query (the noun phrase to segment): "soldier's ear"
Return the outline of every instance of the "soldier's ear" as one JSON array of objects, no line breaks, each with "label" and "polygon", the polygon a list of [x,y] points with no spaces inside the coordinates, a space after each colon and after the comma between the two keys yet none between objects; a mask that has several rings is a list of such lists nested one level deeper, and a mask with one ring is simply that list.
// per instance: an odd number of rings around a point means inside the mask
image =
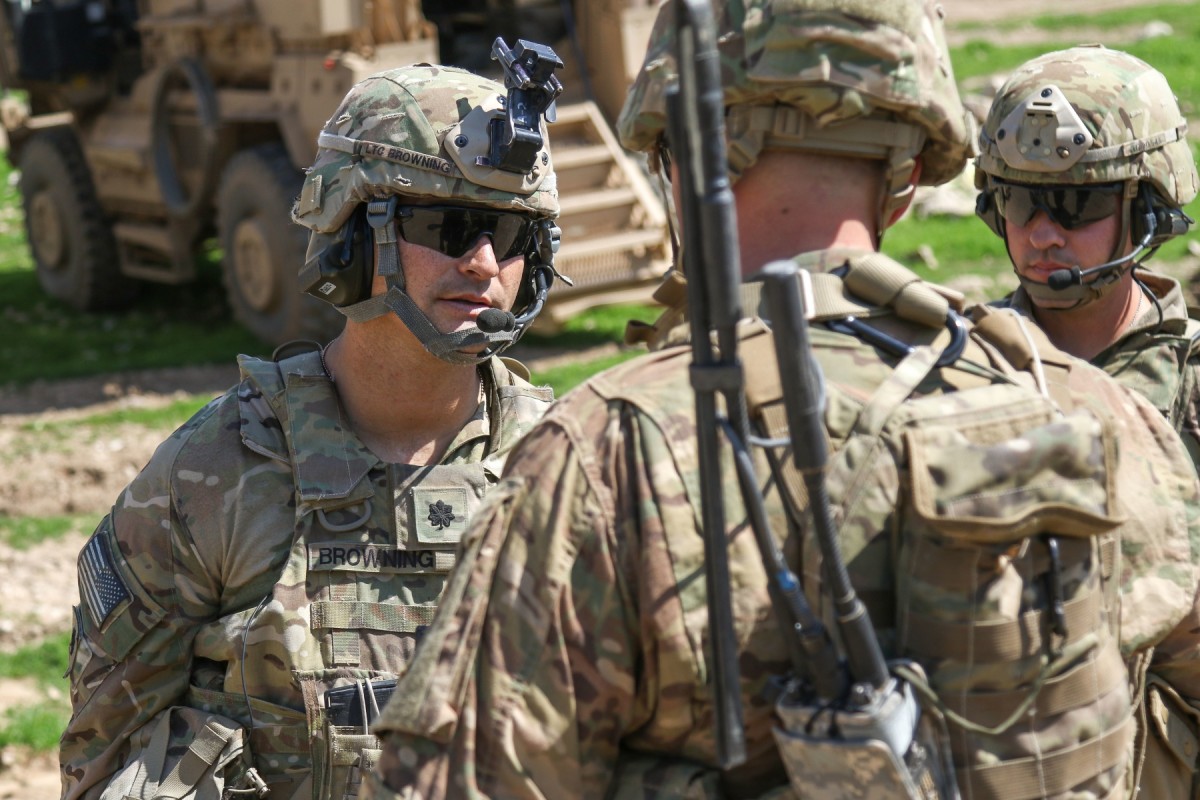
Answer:
[{"label": "soldier's ear", "polygon": [[890,227],[898,221],[906,212],[910,206],[915,195],[915,188],[919,182],[923,167],[923,163],[921,155],[917,155],[914,159],[914,166],[911,174],[908,179],[907,184],[914,189],[908,192],[900,206],[893,211],[890,217],[886,222],[885,227]]}]

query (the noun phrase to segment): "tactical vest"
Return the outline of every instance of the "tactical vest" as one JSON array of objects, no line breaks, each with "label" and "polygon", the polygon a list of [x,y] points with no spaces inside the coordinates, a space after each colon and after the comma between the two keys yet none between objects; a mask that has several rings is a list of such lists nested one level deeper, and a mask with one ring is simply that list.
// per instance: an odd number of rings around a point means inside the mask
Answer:
[{"label": "tactical vest", "polygon": [[[357,796],[362,773],[374,767],[380,744],[367,725],[387,701],[392,683],[411,658],[422,629],[430,623],[455,558],[455,547],[488,488],[499,478],[508,449],[537,419],[551,400],[550,392],[517,380],[495,359],[484,365],[491,423],[488,459],[476,464],[381,465],[351,436],[343,438],[337,396],[315,353],[273,362],[242,360],[243,376],[256,391],[242,391],[242,440],[247,448],[291,465],[295,480],[295,523],[290,554],[271,592],[254,608],[239,609],[203,627],[194,644],[197,665],[185,705],[240,721],[248,730],[248,747],[256,769],[277,800],[338,800]],[[269,702],[261,698],[282,694],[302,697],[302,709]]]},{"label": "tactical vest", "polygon": [[[1196,392],[1196,371],[1191,361],[1200,346],[1200,321],[1189,316],[1185,319],[1172,318],[1153,329],[1140,330],[1121,339],[1091,360],[1094,365],[1102,369],[1123,385],[1136,391],[1148,400],[1180,434],[1195,464],[1200,470],[1200,419],[1187,419],[1192,410],[1187,406]],[[991,304],[998,308],[1012,307],[1012,297]]]},{"label": "tactical vest", "polygon": [[[861,403],[856,416],[836,437],[826,482],[838,526],[864,513],[873,519],[880,509],[897,509],[889,532],[866,541],[843,537],[846,561],[890,566],[874,570],[883,583],[860,588],[887,653],[916,662],[920,670],[899,670],[920,693],[924,712],[943,725],[963,798],[1021,800],[1084,792],[1093,797],[1119,797],[1127,793],[1134,728],[1128,670],[1121,654],[1117,632],[1119,546],[1115,435],[1090,413],[1058,408],[1050,399],[1005,380],[1005,360],[987,357],[1019,344],[1034,345],[1013,315],[1003,313],[984,326],[999,338],[991,343],[977,330],[966,353],[981,369],[968,374],[948,368],[941,373],[958,391],[913,396],[935,372],[936,351],[920,346],[904,357],[865,401],[837,405],[840,413]],[[819,275],[816,318],[836,319],[849,301],[861,316],[937,321],[945,310],[914,310],[916,278],[899,265],[879,257],[849,267],[848,276]],[[771,337],[763,335],[743,341],[751,416],[767,439],[787,437]],[[809,536],[803,536],[803,579],[811,604],[828,614],[829,602],[820,596],[821,557]],[[797,528],[808,530],[806,492],[789,457],[780,481]],[[822,765],[784,747],[782,756],[803,762],[791,771],[793,787],[807,797],[814,785],[797,775],[819,776]],[[896,474],[908,477],[885,492],[865,480],[882,460],[894,460]],[[845,365],[844,337],[815,330],[818,360],[832,352]],[[1037,370],[1058,369],[1065,362],[1043,363],[1033,347]],[[880,797],[917,796],[883,792]],[[882,302],[863,303],[864,294]]]}]

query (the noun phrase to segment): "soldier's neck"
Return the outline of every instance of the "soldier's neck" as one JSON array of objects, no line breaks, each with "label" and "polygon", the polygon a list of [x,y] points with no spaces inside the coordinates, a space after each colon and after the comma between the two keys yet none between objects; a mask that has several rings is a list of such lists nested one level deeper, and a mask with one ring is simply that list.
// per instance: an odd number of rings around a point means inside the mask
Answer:
[{"label": "soldier's neck", "polygon": [[[419,465],[438,464],[452,441],[477,410],[481,395],[481,376],[474,366],[451,365],[429,354],[406,330],[368,330],[351,322],[344,333],[328,345],[325,352],[326,363],[353,433],[374,453],[386,462]],[[401,325],[397,318],[379,322]]]},{"label": "soldier's neck", "polygon": [[851,159],[829,159],[789,152],[766,152],[734,186],[737,209],[739,246],[744,276],[752,274],[771,261],[791,258],[802,253],[838,248],[876,249],[875,220],[878,197],[875,188],[879,177],[873,172],[859,173],[875,167],[864,167]]}]

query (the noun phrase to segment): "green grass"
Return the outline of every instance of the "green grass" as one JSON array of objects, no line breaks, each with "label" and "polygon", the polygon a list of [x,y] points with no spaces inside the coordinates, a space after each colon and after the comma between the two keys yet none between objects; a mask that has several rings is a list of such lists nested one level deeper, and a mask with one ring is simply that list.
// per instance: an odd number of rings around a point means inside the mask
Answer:
[{"label": "green grass", "polygon": [[[633,318],[647,323],[655,320],[662,312],[661,308],[649,306],[624,304],[591,309],[565,322],[561,331],[552,335],[532,331],[522,339],[522,344],[532,348],[545,347],[572,349],[584,349],[614,342],[622,342],[627,322]],[[633,347],[596,357],[533,372],[532,379],[535,385],[550,385],[558,398],[597,372],[646,352],[644,347]]]},{"label": "green grass", "polygon": [[71,635],[69,631],[49,637],[37,644],[28,646],[11,653],[0,653],[0,678],[31,678],[37,681],[40,685],[51,686],[57,685],[68,668],[69,648]]},{"label": "green grass", "polygon": [[584,362],[567,364],[533,373],[532,380],[535,385],[549,385],[554,389],[555,397],[561,397],[570,390],[598,372],[645,353],[644,348],[632,348]]},{"label": "green grass", "polygon": [[40,517],[10,517],[0,516],[0,541],[18,550],[27,550],[43,542],[63,538],[71,534],[92,529],[99,522],[99,514],[82,514],[80,515]]},{"label": "green grass", "polygon": [[31,432],[66,431],[85,427],[91,431],[102,431],[126,424],[131,424],[150,429],[174,430],[214,398],[209,395],[191,395],[157,408],[125,408],[71,420],[55,421],[34,420],[23,424],[20,429]]},{"label": "green grass", "polygon": [[[974,274],[994,275],[997,270],[1006,271],[1011,268],[1003,243],[976,217],[932,217],[919,219],[910,215],[889,229],[883,239],[883,251],[912,269],[923,278],[943,284],[957,277]],[[939,263],[936,270],[929,269],[917,254],[920,246],[928,246]]]},{"label": "green grass", "polygon": [[41,751],[51,751],[57,748],[60,736],[69,719],[70,713],[67,697],[67,683],[64,677],[69,665],[70,632],[49,637],[37,644],[28,646],[11,653],[0,653],[0,678],[34,680],[43,696],[31,698],[32,702],[8,708],[0,718],[0,749],[10,745],[22,745]]},{"label": "green grass", "polygon": [[[996,32],[1016,29],[1028,23],[1053,35],[1060,31],[1080,30],[1095,33],[1099,41],[1107,46],[1124,50],[1147,61],[1166,75],[1186,116],[1200,112],[1200,48],[1194,46],[1200,35],[1200,3],[1143,5],[1093,14],[1045,14],[1029,20],[1024,19],[1010,20],[988,25],[962,25],[960,29],[970,35],[978,31],[978,37],[950,50],[956,78],[961,82],[980,76],[1008,73],[1025,61],[1050,51],[1085,43],[1073,37],[1007,45],[994,43]],[[1138,40],[1138,36],[1146,24],[1154,21],[1167,23],[1172,29],[1171,35]]]},{"label": "green grass", "polygon": [[591,309],[564,322],[561,330],[552,334],[540,332],[535,326],[520,342],[530,347],[581,348],[591,347],[610,342],[619,342],[623,340],[626,324],[631,318],[650,323],[662,312],[662,308],[632,304],[619,304]]},{"label": "green grass", "polygon": [[17,707],[8,709],[0,720],[0,748],[13,745],[21,745],[40,751],[52,751],[58,748],[60,738],[70,718],[69,709],[64,701],[46,701],[38,705]]}]

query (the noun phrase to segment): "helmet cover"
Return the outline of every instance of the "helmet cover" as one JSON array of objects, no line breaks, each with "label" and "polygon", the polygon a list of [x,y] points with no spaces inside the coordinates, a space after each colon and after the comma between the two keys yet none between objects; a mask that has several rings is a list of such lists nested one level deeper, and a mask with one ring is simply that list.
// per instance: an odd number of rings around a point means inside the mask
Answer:
[{"label": "helmet cover", "polygon": [[[854,140],[856,126],[870,132],[870,124],[888,120],[914,127],[923,167],[919,182],[934,186],[955,177],[974,153],[974,122],[963,106],[957,90],[945,41],[942,7],[933,0],[728,0],[714,3],[726,108],[780,106],[798,110],[825,132],[827,141]],[[669,2],[659,12],[644,63],[627,97],[616,127],[623,143],[632,150],[652,149],[666,129],[665,89],[676,78],[673,54],[673,18]],[[888,143],[895,133],[875,124],[875,140]],[[736,132],[730,131],[731,152],[736,144]],[[872,155],[868,148],[857,155]]]},{"label": "helmet cover", "polygon": [[358,205],[394,195],[493,208],[553,219],[559,212],[558,193],[544,124],[541,120],[543,146],[531,172],[518,175],[488,166],[488,121],[504,117],[505,88],[500,84],[458,68],[424,64],[387,70],[363,79],[351,89],[318,137],[318,154],[292,211],[293,220],[319,234],[339,231]]},{"label": "helmet cover", "polygon": [[1034,184],[1087,184],[1147,181],[1166,202],[1179,209],[1196,197],[1198,180],[1195,162],[1186,139],[1187,123],[1163,74],[1133,55],[1091,44],[1049,53],[1027,62],[1009,77],[995,98],[980,134],[977,181],[982,185],[988,176],[1011,182]]}]

